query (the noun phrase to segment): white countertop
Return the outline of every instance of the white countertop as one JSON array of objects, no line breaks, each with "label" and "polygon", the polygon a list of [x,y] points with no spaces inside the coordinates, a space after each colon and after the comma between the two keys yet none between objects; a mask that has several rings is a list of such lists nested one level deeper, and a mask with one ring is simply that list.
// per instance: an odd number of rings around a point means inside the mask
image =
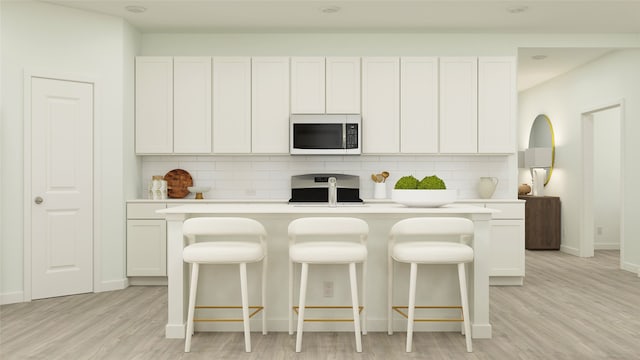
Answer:
[{"label": "white countertop", "polygon": [[194,214],[203,213],[214,214],[218,213],[231,214],[267,213],[272,214],[307,214],[311,213],[318,214],[387,214],[391,213],[404,214],[491,214],[496,211],[488,208],[459,204],[451,204],[440,207],[428,208],[409,207],[396,203],[340,204],[336,207],[330,207],[324,203],[303,203],[299,204],[247,202],[243,203],[191,203],[156,211],[162,214]]},{"label": "white countertop", "polygon": [[[288,199],[201,199],[199,200],[191,198],[182,198],[180,199],[170,198],[168,199],[159,200],[145,199],[134,199],[125,201],[128,203],[157,203],[161,202],[168,203],[195,204],[224,203],[284,203],[288,203]],[[456,203],[515,203],[525,202],[525,200],[521,200],[516,198],[517,199],[460,199],[456,200]],[[390,199],[363,199],[365,204],[394,204],[394,202]]]}]

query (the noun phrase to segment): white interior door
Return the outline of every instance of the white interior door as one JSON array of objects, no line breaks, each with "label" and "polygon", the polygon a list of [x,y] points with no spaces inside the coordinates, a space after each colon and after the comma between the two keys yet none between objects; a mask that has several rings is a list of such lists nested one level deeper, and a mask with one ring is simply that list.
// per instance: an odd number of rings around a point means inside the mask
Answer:
[{"label": "white interior door", "polygon": [[92,207],[93,107],[93,85],[88,83],[31,77],[31,152],[31,175],[32,214],[31,219],[32,299],[44,298],[89,292],[93,291],[93,223]]}]

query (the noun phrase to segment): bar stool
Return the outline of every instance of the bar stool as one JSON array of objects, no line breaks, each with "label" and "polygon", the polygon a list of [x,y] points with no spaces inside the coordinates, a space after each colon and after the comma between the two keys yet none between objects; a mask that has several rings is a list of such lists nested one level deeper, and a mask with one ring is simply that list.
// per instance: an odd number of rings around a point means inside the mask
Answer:
[{"label": "bar stool", "polygon": [[[406,352],[412,352],[412,342],[414,321],[463,321],[463,332],[465,336],[467,352],[472,352],[472,348],[465,268],[465,264],[473,261],[474,253],[471,247],[461,242],[432,241],[424,238],[433,236],[442,237],[456,237],[461,241],[473,236],[474,228],[472,220],[464,218],[412,218],[399,221],[391,229],[388,249],[388,335],[393,334],[392,321],[392,311],[396,311],[408,319],[407,332]],[[417,264],[457,264],[461,301],[461,306],[416,306],[415,302],[417,271]],[[408,307],[400,306],[393,306],[393,260],[410,264],[410,271]],[[415,308],[457,308],[462,310],[462,319],[415,319]],[[409,241],[407,238],[414,239],[421,236],[420,241]],[[408,315],[400,310],[408,308]],[[404,242],[397,241],[404,237]]]},{"label": "bar stool", "polygon": [[[266,316],[264,308],[266,304],[266,272],[267,260],[265,238],[267,234],[262,224],[255,220],[246,218],[226,217],[214,218],[208,217],[186,219],[183,226],[183,233],[189,244],[183,251],[183,260],[191,265],[191,276],[188,315],[185,343],[185,353],[190,351],[192,335],[194,331],[194,321],[242,321],[244,325],[245,351],[251,353],[250,328],[249,319],[262,310],[262,334],[266,335]],[[238,264],[240,271],[241,297],[242,306],[196,306],[199,266],[203,264]],[[248,306],[247,277],[246,264],[262,261],[262,273],[261,306]],[[242,319],[194,319],[195,308],[226,309],[242,309]],[[195,242],[196,238],[202,236],[213,237],[215,241]],[[245,240],[254,237],[256,241]],[[241,236],[243,240],[233,239]],[[249,315],[249,309],[255,310]],[[225,240],[217,240],[221,237]]]},{"label": "bar stool", "polygon": [[[310,217],[297,219],[291,222],[288,227],[289,241],[289,308],[289,333],[293,335],[293,312],[298,310],[298,316],[296,346],[296,352],[300,352],[305,318],[305,308],[352,308],[353,319],[306,319],[306,321],[353,321],[356,341],[356,352],[362,352],[361,335],[360,310],[363,318],[362,333],[366,334],[366,267],[367,253],[366,242],[369,230],[368,224],[363,220],[355,218],[341,217]],[[352,306],[306,306],[306,293],[309,264],[348,264],[351,292]],[[293,306],[293,281],[294,263],[301,263],[300,291],[298,308]],[[358,289],[356,267],[357,262],[362,264],[362,307],[359,306],[358,297]],[[318,236],[328,240],[317,240]],[[302,239],[307,241],[298,242]]]}]

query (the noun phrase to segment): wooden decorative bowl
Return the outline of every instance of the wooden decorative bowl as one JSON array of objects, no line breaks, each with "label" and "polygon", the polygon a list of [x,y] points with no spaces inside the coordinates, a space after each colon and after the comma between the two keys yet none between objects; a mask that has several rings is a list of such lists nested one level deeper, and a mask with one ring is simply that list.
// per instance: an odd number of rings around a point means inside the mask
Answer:
[{"label": "wooden decorative bowl", "polygon": [[168,198],[183,198],[190,193],[188,187],[193,186],[193,180],[191,176],[187,171],[180,169],[174,169],[165,174],[164,178],[167,182]]}]

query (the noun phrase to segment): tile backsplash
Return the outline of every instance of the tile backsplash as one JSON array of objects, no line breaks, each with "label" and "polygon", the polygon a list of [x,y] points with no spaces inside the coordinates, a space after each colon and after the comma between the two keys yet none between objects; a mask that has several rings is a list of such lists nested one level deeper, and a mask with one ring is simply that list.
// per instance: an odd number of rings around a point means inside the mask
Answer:
[{"label": "tile backsplash", "polygon": [[[207,199],[267,199],[288,200],[290,196],[290,179],[292,175],[311,173],[340,173],[360,176],[360,196],[364,199],[373,198],[374,183],[371,179],[371,174],[387,170],[390,174],[387,182],[387,194],[389,198],[395,181],[405,175],[413,175],[419,179],[428,175],[437,175],[445,181],[447,188],[458,189],[458,199],[474,199],[479,197],[476,188],[480,176],[492,176],[498,178],[499,182],[492,199],[505,199],[513,197],[508,190],[508,185],[517,179],[517,171],[510,171],[508,156],[383,156],[364,155],[356,156],[298,156],[282,155],[264,156],[236,155],[234,156],[142,156],[141,198],[147,198],[147,189],[153,175],[163,175],[173,169],[179,168],[188,171],[194,180],[194,186],[210,186],[211,190],[203,194]],[[193,198],[195,194],[189,194],[186,198]]]}]

